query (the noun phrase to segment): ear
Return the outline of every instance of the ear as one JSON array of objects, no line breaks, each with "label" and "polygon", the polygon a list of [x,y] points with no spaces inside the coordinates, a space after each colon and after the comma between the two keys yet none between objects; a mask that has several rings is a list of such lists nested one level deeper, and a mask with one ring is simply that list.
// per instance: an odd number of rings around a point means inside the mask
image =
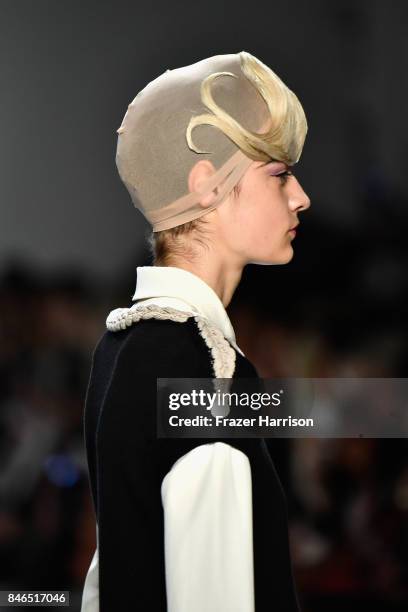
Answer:
[{"label": "ear", "polygon": [[[188,187],[190,192],[199,191],[202,184],[212,176],[217,171],[211,161],[207,160],[200,160],[191,168],[188,179]],[[207,195],[201,197],[199,202],[202,207],[209,207],[214,201],[218,192],[218,188],[216,188]]]}]

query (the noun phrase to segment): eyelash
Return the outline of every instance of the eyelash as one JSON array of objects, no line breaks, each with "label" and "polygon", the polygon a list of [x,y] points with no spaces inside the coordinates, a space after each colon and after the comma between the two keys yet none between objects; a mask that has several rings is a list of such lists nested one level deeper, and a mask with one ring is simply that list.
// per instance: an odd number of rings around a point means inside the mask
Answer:
[{"label": "eyelash", "polygon": [[279,176],[277,177],[283,180],[282,184],[285,185],[290,175],[291,176],[294,174],[290,171],[286,171],[278,175],[274,175],[277,176]]}]

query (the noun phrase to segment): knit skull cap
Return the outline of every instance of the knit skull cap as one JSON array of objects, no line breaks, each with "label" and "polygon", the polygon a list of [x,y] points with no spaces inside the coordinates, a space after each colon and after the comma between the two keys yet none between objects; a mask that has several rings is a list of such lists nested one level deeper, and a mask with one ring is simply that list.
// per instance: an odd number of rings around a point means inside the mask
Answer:
[{"label": "knit skull cap", "polygon": [[[224,200],[254,160],[242,152],[235,142],[216,126],[205,124],[196,125],[191,135],[195,150],[189,146],[186,134],[190,120],[194,117],[211,112],[202,100],[202,84],[206,77],[215,73],[231,73],[218,75],[211,83],[211,93],[215,103],[246,129],[256,132],[264,132],[270,121],[270,114],[267,104],[256,88],[242,71],[240,53],[213,56],[187,66],[166,71],[148,84],[140,91],[129,105],[119,129],[116,154],[116,163],[119,174],[131,197],[134,206],[140,210],[153,227],[154,232],[178,226],[208,213]],[[188,177],[191,169],[200,158],[210,160],[217,171],[204,182],[199,192],[189,192]],[[217,196],[211,206],[203,207],[200,203],[200,198],[218,187]]]}]

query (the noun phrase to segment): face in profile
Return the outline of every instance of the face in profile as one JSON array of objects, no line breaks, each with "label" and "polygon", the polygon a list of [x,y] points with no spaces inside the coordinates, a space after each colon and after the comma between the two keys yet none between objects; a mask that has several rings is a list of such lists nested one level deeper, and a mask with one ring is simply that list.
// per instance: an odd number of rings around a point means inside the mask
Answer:
[{"label": "face in profile", "polygon": [[218,208],[219,218],[218,230],[222,233],[221,242],[237,261],[244,265],[248,263],[267,264],[286,264],[294,257],[293,244],[296,234],[293,230],[300,222],[299,213],[310,207],[310,200],[294,175],[290,167],[283,162],[274,161],[269,163],[253,162],[242,178],[239,193],[230,195]]}]

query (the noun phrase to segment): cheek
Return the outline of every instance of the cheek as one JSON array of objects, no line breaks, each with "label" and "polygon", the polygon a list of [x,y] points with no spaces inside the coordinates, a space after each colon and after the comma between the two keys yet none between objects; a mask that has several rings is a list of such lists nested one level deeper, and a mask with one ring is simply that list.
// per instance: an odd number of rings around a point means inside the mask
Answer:
[{"label": "cheek", "polygon": [[232,207],[227,210],[229,218],[225,226],[224,243],[229,245],[233,250],[237,249],[241,252],[249,253],[257,259],[272,258],[278,257],[282,252],[286,252],[291,243],[287,239],[287,231],[289,220],[288,203],[281,191],[280,186],[275,183],[271,184],[261,181],[255,182],[247,181],[245,187],[241,192],[239,200],[235,201]]},{"label": "cheek", "polygon": [[236,217],[236,228],[243,244],[245,243],[252,244],[259,238],[260,230],[265,223],[264,215],[258,206],[253,206],[247,201],[240,209]]},{"label": "cheek", "polygon": [[242,213],[241,223],[245,232],[251,234],[252,239],[262,240],[265,239],[269,240],[280,239],[287,226],[288,220],[288,212],[286,203],[279,194],[273,194],[266,193],[252,201],[250,206],[245,207]]}]

